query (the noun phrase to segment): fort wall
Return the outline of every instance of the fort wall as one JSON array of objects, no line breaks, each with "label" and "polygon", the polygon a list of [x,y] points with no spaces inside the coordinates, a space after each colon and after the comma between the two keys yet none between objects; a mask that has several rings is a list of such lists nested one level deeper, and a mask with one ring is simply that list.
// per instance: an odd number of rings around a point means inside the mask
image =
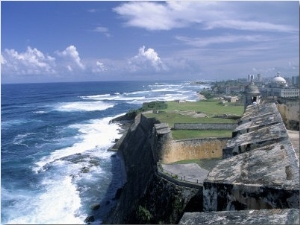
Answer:
[{"label": "fort wall", "polygon": [[205,159],[222,158],[222,150],[225,146],[229,138],[203,138],[199,139],[195,139],[175,140],[168,140],[165,144],[162,150],[161,159],[162,163],[168,164],[171,163],[184,160]]},{"label": "fort wall", "polygon": [[236,124],[234,123],[174,123],[174,130],[233,130],[236,128]]}]

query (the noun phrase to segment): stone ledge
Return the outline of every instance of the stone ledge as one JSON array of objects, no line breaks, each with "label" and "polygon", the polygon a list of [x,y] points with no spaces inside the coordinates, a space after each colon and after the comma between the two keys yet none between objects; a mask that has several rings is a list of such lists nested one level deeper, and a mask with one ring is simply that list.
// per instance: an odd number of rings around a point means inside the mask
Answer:
[{"label": "stone ledge", "polygon": [[254,150],[225,159],[219,162],[209,174],[207,178],[207,182],[239,183],[265,185],[294,186],[299,188],[299,168],[297,156],[289,140],[288,139],[255,149]]},{"label": "stone ledge", "polygon": [[184,214],[179,223],[180,224],[196,225],[201,224],[299,224],[299,209],[274,209],[270,210],[249,210],[233,211],[211,212],[203,213],[205,212],[184,213]]},{"label": "stone ledge", "polygon": [[279,143],[280,141],[288,139],[288,135],[285,127],[283,123],[279,123],[263,127],[260,129],[243,134],[241,134],[233,138],[228,141],[223,153],[223,158],[225,158],[238,154],[255,149],[261,147],[275,143]]}]

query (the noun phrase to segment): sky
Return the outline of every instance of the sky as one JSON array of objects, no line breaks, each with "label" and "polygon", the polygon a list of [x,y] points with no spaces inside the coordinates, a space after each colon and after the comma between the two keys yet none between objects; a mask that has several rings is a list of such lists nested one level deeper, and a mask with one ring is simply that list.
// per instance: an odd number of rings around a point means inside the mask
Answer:
[{"label": "sky", "polygon": [[64,82],[130,80],[224,80],[240,78],[247,78],[248,74],[260,74],[264,77],[273,77],[279,72],[283,77],[299,76],[299,1],[293,1],[183,1],[131,1],[127,2],[119,1],[31,1],[1,1],[1,83]]}]

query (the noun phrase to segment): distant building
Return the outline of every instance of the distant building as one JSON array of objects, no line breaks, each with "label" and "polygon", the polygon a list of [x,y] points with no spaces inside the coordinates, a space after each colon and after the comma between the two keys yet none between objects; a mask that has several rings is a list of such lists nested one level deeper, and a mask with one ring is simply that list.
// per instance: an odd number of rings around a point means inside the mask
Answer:
[{"label": "distant building", "polygon": [[260,82],[262,81],[262,77],[261,74],[257,74],[257,81]]},{"label": "distant building", "polygon": [[293,76],[292,78],[292,82],[293,86],[298,87],[299,87],[299,76]]},{"label": "distant building", "polygon": [[283,98],[297,98],[299,95],[299,88],[288,87],[288,85],[285,79],[279,75],[279,72],[273,79],[266,87],[262,89],[262,92],[264,96],[271,96]]},{"label": "distant building", "polygon": [[229,95],[230,94],[234,93],[238,94],[239,93],[244,92],[244,87],[243,85],[239,85],[237,86],[226,86],[225,93]]},{"label": "distant building", "polygon": [[223,98],[224,100],[232,103],[236,103],[238,101],[238,97],[236,96],[223,96]]},{"label": "distant building", "polygon": [[250,82],[254,80],[254,78],[255,78],[253,74],[248,74],[248,81]]},{"label": "distant building", "polygon": [[262,77],[261,74],[257,74],[256,76],[253,74],[249,74],[248,77],[248,82],[254,81],[257,82],[261,82],[262,81]]}]

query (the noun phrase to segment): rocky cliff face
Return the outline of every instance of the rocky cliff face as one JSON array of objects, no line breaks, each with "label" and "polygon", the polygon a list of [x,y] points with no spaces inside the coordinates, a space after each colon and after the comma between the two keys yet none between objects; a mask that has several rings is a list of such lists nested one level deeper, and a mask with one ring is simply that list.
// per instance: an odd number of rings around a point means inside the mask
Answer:
[{"label": "rocky cliff face", "polygon": [[143,115],[138,115],[123,140],[119,147],[118,153],[123,157],[124,163],[124,169],[127,176],[127,180],[123,188],[119,190],[119,201],[116,207],[104,223],[128,223],[132,224],[137,223],[178,223],[185,210],[192,210],[196,207],[201,211],[202,203],[202,190],[184,187],[180,187],[164,179],[157,174],[157,163],[160,157],[160,149],[164,138],[163,135],[158,135],[153,128],[154,124],[159,122],[152,119],[146,119]]}]

